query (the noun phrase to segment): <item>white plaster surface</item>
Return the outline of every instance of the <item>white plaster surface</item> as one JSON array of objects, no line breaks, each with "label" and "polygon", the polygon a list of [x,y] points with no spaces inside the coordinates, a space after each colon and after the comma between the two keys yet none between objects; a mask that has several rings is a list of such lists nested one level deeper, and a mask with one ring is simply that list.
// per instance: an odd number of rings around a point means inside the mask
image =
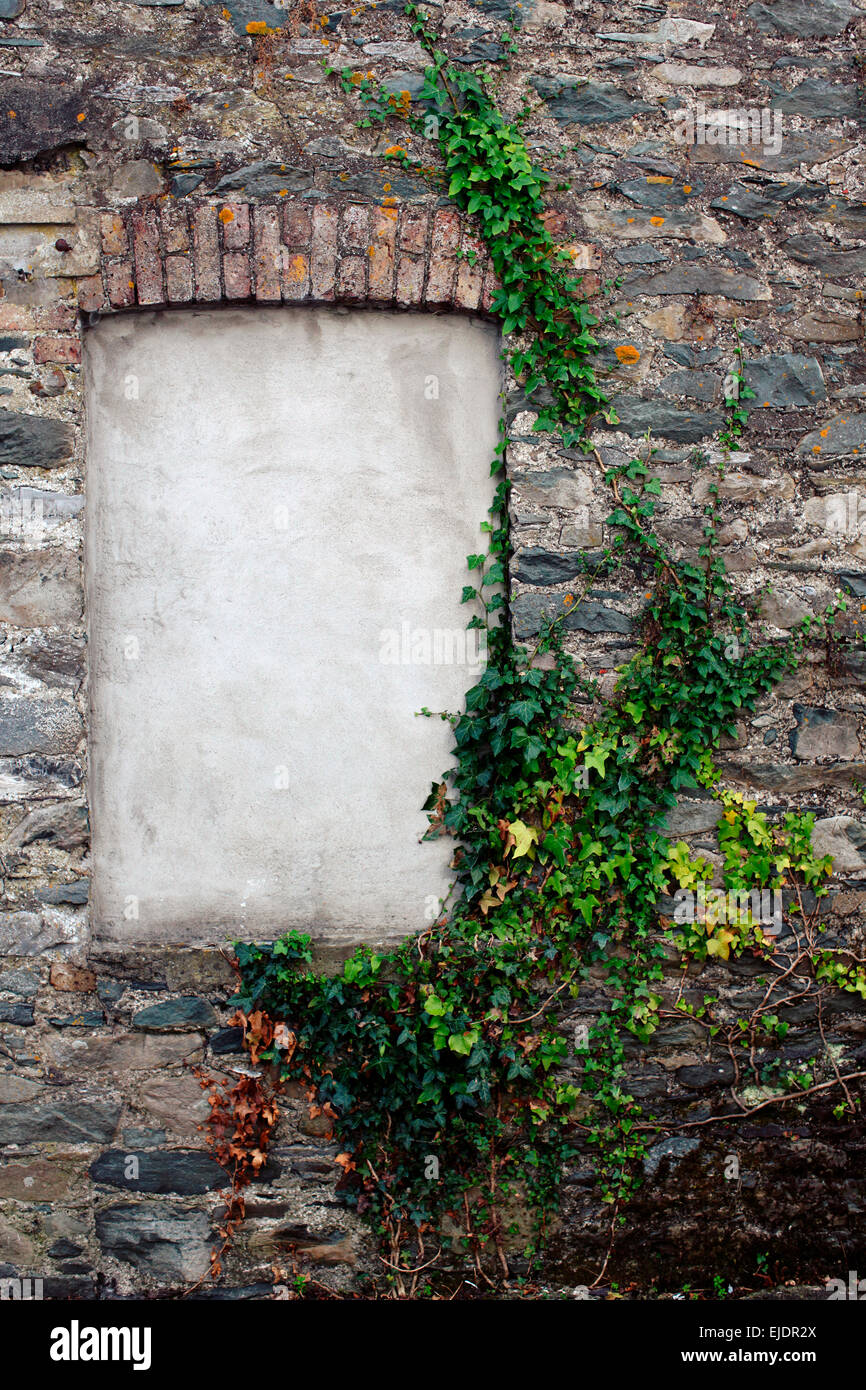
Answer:
[{"label": "white plaster surface", "polygon": [[477,675],[462,664],[382,663],[383,631],[462,630],[472,611],[459,603],[467,553],[485,548],[480,526],[493,493],[488,467],[496,444],[500,371],[498,335],[489,324],[456,315],[276,308],[144,313],[104,320],[87,333],[88,447],[86,568],[90,666],[94,930],[104,940],[212,943],[234,936],[267,939],[293,926],[323,940],[380,939],[422,928],[429,901],[446,891],[453,841],[418,842],[428,824],[421,803],[450,760],[451,730],[443,721],[414,717],[419,708],[457,709]]}]

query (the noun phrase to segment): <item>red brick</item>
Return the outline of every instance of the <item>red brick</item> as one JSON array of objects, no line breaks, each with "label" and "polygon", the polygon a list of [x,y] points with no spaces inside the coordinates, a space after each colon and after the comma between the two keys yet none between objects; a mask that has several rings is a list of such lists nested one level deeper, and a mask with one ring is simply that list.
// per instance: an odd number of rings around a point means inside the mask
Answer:
[{"label": "red brick", "polygon": [[205,302],[215,302],[221,300],[220,265],[216,207],[203,206],[196,209],[193,218],[194,270],[195,300]]},{"label": "red brick", "polygon": [[39,328],[57,331],[70,331],[76,329],[77,319],[77,312],[75,304],[62,300],[55,300],[54,302],[40,306],[36,310],[36,324]]},{"label": "red brick", "polygon": [[434,216],[432,233],[430,262],[424,298],[428,304],[446,304],[451,302],[457,265],[456,254],[460,239],[460,215],[449,209],[440,209]]},{"label": "red brick", "polygon": [[135,303],[135,290],[132,261],[122,261],[107,264],[105,272],[106,285],[111,305],[117,308],[129,307]]},{"label": "red brick", "polygon": [[101,274],[81,278],[76,283],[78,307],[85,312],[99,311],[105,307],[107,303]]},{"label": "red brick", "polygon": [[311,263],[311,289],[313,298],[319,300],[332,300],[334,296],[336,264],[337,228],[337,214],[335,209],[322,205],[316,205],[312,215]]},{"label": "red brick", "polygon": [[285,257],[281,275],[283,299],[287,301],[299,301],[307,298],[310,291],[310,271],[309,256],[301,252],[293,253],[289,252]]},{"label": "red brick", "polygon": [[366,259],[361,256],[344,256],[339,263],[336,285],[337,296],[341,299],[350,300],[363,300],[366,295]]},{"label": "red brick", "polygon": [[28,307],[10,304],[4,304],[0,301],[0,330],[6,331],[19,330],[31,330],[35,325],[34,312]]},{"label": "red brick", "polygon": [[401,256],[398,265],[396,292],[397,303],[403,306],[420,304],[422,298],[424,275],[424,261],[419,257]]},{"label": "red brick", "polygon": [[122,218],[116,214],[107,214],[102,216],[100,221],[103,255],[123,255],[127,253],[129,246],[127,232]]},{"label": "red brick", "polygon": [[251,294],[251,282],[249,260],[248,255],[244,252],[234,252],[223,255],[223,274],[227,299],[248,299]]},{"label": "red brick", "polygon": [[53,363],[76,364],[81,362],[81,346],[79,338],[70,336],[62,337],[40,336],[35,339],[34,346],[34,360],[38,363]]},{"label": "red brick", "polygon": [[396,241],[397,215],[395,210],[378,208],[373,213],[373,234],[369,252],[369,297],[374,300],[383,301],[391,301],[394,296],[395,247]]},{"label": "red brick", "polygon": [[91,992],[95,990],[97,982],[95,974],[87,967],[76,965],[71,962],[62,961],[53,963],[50,972],[50,984],[55,990],[73,992]]},{"label": "red brick", "polygon": [[403,212],[400,227],[400,245],[403,250],[422,254],[426,248],[428,228],[428,213],[422,209],[405,208]]},{"label": "red brick", "polygon": [[281,277],[282,251],[278,210],[272,206],[261,206],[255,208],[253,220],[254,238],[255,295],[258,302],[277,302],[281,300]]},{"label": "red brick", "polygon": [[162,209],[160,218],[162,227],[163,245],[166,256],[190,251],[189,216],[188,211],[185,207],[169,206]]},{"label": "red brick", "polygon": [[350,204],[344,209],[341,219],[341,236],[342,244],[345,249],[358,251],[366,247],[369,242],[369,211],[366,207],[356,204]]},{"label": "red brick", "polygon": [[172,304],[180,304],[192,302],[193,297],[192,270],[191,257],[187,254],[166,255],[165,262],[165,271],[168,302]]},{"label": "red brick", "polygon": [[240,250],[249,246],[250,229],[249,205],[245,203],[226,203],[220,211],[219,216],[223,226],[223,242],[225,250]]},{"label": "red brick", "polygon": [[136,274],[136,285],[138,302],[144,305],[165,303],[158,227],[155,213],[149,212],[144,214],[134,213],[131,222]]},{"label": "red brick", "polygon": [[290,202],[283,207],[283,239],[288,247],[293,250],[309,250],[311,234],[311,222],[309,210],[304,204],[297,202]]}]

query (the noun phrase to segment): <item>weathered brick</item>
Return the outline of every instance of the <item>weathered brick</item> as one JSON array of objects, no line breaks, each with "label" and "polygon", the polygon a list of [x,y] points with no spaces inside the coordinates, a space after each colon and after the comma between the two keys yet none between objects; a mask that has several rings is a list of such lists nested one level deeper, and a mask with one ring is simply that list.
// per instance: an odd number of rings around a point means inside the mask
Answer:
[{"label": "weathered brick", "polygon": [[310,267],[308,255],[301,252],[287,254],[284,261],[281,278],[283,299],[289,301],[298,301],[307,298],[310,292]]},{"label": "weathered brick", "polygon": [[389,301],[394,297],[395,252],[397,224],[397,212],[392,209],[377,208],[374,212],[372,240],[369,249],[369,297],[374,300]]},{"label": "weathered brick", "polygon": [[428,215],[426,211],[410,207],[403,210],[399,231],[400,246],[402,250],[420,254],[425,251],[428,231]]},{"label": "weathered brick", "polygon": [[396,287],[396,299],[398,304],[405,306],[420,304],[423,292],[424,270],[424,262],[420,257],[401,256],[399,260]]},{"label": "weathered brick", "polygon": [[61,301],[56,301],[50,304],[38,306],[36,310],[36,324],[38,328],[43,329],[64,332],[72,331],[76,328],[77,316],[76,308],[74,304]]},{"label": "weathered brick", "polygon": [[116,214],[108,214],[102,216],[100,221],[102,248],[104,254],[110,256],[122,256],[129,251],[129,243],[126,228],[122,218]]},{"label": "weathered brick", "polygon": [[449,209],[440,209],[434,216],[429,267],[424,297],[425,301],[432,304],[446,304],[451,302],[457,265],[456,254],[460,239],[460,221],[458,213]]},{"label": "weathered brick", "polygon": [[117,308],[129,307],[135,303],[135,288],[132,261],[121,261],[107,264],[105,273],[106,285],[111,305]]},{"label": "weathered brick", "polygon": [[165,270],[167,297],[168,302],[172,304],[190,303],[193,298],[192,267],[191,257],[187,254],[167,255],[164,262]]},{"label": "weathered brick", "polygon": [[194,270],[195,300],[205,302],[215,302],[221,298],[220,265],[216,207],[204,206],[196,209],[193,218]]},{"label": "weathered brick", "polygon": [[342,246],[348,250],[359,250],[367,246],[369,239],[369,211],[367,207],[357,204],[351,204],[344,209],[341,219],[340,231]]},{"label": "weathered brick", "polygon": [[34,360],[38,363],[54,363],[75,364],[81,362],[81,344],[79,338],[70,336],[41,336],[34,339]]},{"label": "weathered brick", "polygon": [[338,297],[342,299],[355,300],[361,300],[365,298],[366,286],[366,259],[361,256],[343,256],[339,263],[336,285]]},{"label": "weathered brick", "polygon": [[254,234],[255,295],[258,302],[279,302],[281,298],[281,274],[282,252],[278,211],[274,206],[264,206],[255,208],[253,220]]},{"label": "weathered brick", "polygon": [[223,274],[227,299],[245,299],[250,297],[251,291],[251,283],[249,259],[245,252],[226,253],[223,258]]},{"label": "weathered brick", "polygon": [[52,965],[50,973],[50,984],[55,990],[67,992],[92,992],[96,987],[96,976],[90,969],[67,961],[59,961]]},{"label": "weathered brick", "polygon": [[293,250],[309,250],[311,236],[311,220],[308,208],[303,204],[296,202],[288,202],[283,209],[283,239],[288,247]]},{"label": "weathered brick", "polygon": [[240,250],[245,248],[249,245],[250,233],[250,226],[249,205],[245,203],[227,203],[220,210],[219,217],[223,227],[223,242],[225,250]]},{"label": "weathered brick", "polygon": [[491,268],[486,272],[485,276],[481,299],[481,308],[489,312],[493,303],[494,297],[501,288],[501,283]]},{"label": "weathered brick", "polygon": [[145,305],[165,303],[158,227],[155,214],[151,212],[144,214],[133,214],[131,223],[136,275],[136,287],[138,302]]},{"label": "weathered brick", "polygon": [[0,302],[0,330],[7,331],[22,330],[26,331],[32,329],[35,323],[34,313],[32,309],[28,307]]},{"label": "weathered brick", "polygon": [[161,211],[160,217],[164,250],[166,255],[185,253],[190,251],[189,216],[187,208],[170,206]]},{"label": "weathered brick", "polygon": [[102,276],[99,274],[79,279],[76,286],[78,307],[85,312],[91,312],[103,309],[107,303]]},{"label": "weathered brick", "polygon": [[311,260],[311,287],[313,298],[321,300],[332,300],[334,296],[336,267],[337,227],[337,213],[335,209],[318,204],[314,210],[312,216]]}]

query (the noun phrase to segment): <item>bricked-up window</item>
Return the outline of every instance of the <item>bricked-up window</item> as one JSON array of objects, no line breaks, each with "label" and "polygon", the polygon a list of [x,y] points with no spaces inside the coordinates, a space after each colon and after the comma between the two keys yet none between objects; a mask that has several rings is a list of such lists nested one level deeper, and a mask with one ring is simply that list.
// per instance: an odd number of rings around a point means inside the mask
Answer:
[{"label": "bricked-up window", "polygon": [[431,782],[449,762],[450,730],[444,722],[414,717],[418,709],[457,709],[484,656],[464,632],[469,610],[460,605],[467,553],[484,548],[479,526],[489,507],[500,381],[498,334],[486,323],[457,315],[286,308],[147,313],[105,320],[88,332],[87,590],[90,654],[94,925],[104,938],[208,943],[235,934],[262,939],[293,926],[324,938],[374,938],[419,928],[445,887],[451,845],[418,841],[427,825],[421,806]]}]

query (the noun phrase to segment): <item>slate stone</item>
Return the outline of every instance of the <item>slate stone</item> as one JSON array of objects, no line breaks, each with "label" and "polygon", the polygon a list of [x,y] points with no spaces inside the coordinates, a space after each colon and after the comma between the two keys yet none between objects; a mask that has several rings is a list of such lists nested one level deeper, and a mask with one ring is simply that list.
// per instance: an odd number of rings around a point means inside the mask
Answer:
[{"label": "slate stone", "polygon": [[690,397],[711,404],[721,393],[722,380],[720,376],[699,370],[687,369],[668,375],[661,383],[661,389],[669,395]]},{"label": "slate stone", "polygon": [[0,753],[7,756],[28,753],[46,753],[73,752],[82,736],[83,727],[79,711],[70,699],[64,698],[53,700],[38,698],[29,699],[13,696],[0,696]]},{"label": "slate stone", "polygon": [[272,30],[286,25],[290,13],[286,7],[279,8],[266,0],[206,0],[206,3],[218,3],[222,9],[226,10],[236,32],[245,37],[249,37],[247,27],[251,23],[264,23]]},{"label": "slate stone", "polygon": [[595,633],[611,632],[630,633],[632,629],[631,619],[626,615],[598,603],[584,602],[571,606],[564,602],[565,595],[527,594],[519,595],[512,603],[512,614],[515,638],[521,641],[539,634],[545,618],[555,618],[563,613],[567,614],[562,625],[567,629]]},{"label": "slate stone", "polygon": [[734,1081],[734,1068],[732,1062],[726,1059],[714,1064],[687,1066],[679,1068],[676,1073],[677,1080],[684,1086],[690,1089],[703,1090],[711,1088],[724,1087]]},{"label": "slate stone", "polygon": [[797,447],[798,453],[808,455],[818,449],[823,456],[836,456],[866,452],[866,413],[858,413],[845,412],[836,416],[818,429],[804,436]]},{"label": "slate stone", "polygon": [[327,194],[318,196],[353,193],[380,204],[385,197],[397,198],[402,201],[423,202],[429,199],[429,188],[421,179],[404,174],[396,174],[392,167],[378,172],[343,174],[334,173],[326,177]]},{"label": "slate stone", "polygon": [[520,582],[538,585],[555,585],[572,579],[587,572],[585,562],[587,558],[585,552],[557,553],[540,548],[527,548],[517,554],[513,571],[514,577]]},{"label": "slate stone", "polygon": [[232,1027],[219,1030],[210,1037],[209,1044],[211,1052],[216,1055],[223,1055],[234,1054],[243,1052],[243,1030],[239,1027]]},{"label": "slate stone", "polygon": [[277,195],[283,190],[293,193],[303,192],[312,186],[314,176],[313,171],[271,161],[260,161],[244,166],[220,178],[213,193],[242,192],[252,199]]},{"label": "slate stone", "polygon": [[627,180],[613,185],[613,190],[620,193],[639,206],[650,211],[672,211],[686,206],[690,197],[702,191],[703,186],[698,183],[690,185],[691,193],[687,194],[681,185],[677,185],[672,181],[651,181],[651,176]]},{"label": "slate stone", "polygon": [[639,264],[644,265],[667,261],[670,258],[649,243],[639,243],[633,246],[617,248],[614,252],[614,257],[619,264],[626,265]]},{"label": "slate stone", "polygon": [[837,158],[852,148],[852,141],[820,131],[808,133],[785,133],[781,149],[778,153],[768,152],[759,144],[722,144],[718,145],[696,144],[687,147],[690,164],[732,164],[742,167],[745,157],[751,167],[762,171],[783,173],[799,171],[801,164],[811,165]]},{"label": "slate stone", "polygon": [[853,84],[848,85],[834,84],[818,78],[807,78],[791,91],[786,92],[779,88],[772,88],[771,107],[789,114],[800,114],[816,119],[862,116],[862,104],[857,86]]},{"label": "slate stone", "polygon": [[857,12],[848,0],[768,0],[768,3],[755,3],[746,11],[747,15],[762,33],[778,33],[803,38],[833,36],[842,33]]},{"label": "slate stone", "polygon": [[808,233],[803,235],[789,238],[781,244],[781,250],[797,261],[811,266],[828,276],[853,276],[866,272],[866,248],[860,248],[848,251],[835,251],[830,244],[814,234]]},{"label": "slate stone", "polygon": [[167,1001],[148,1007],[134,1016],[132,1025],[137,1029],[151,1031],[174,1029],[211,1027],[217,1023],[217,1017],[211,1005],[205,1000],[195,996],[188,996]]},{"label": "slate stone", "polygon": [[0,1110],[0,1144],[59,1143],[79,1144],[111,1141],[116,1130],[122,1108],[119,1102],[104,1098],[99,1100],[60,1099],[41,1105],[30,1103],[1,1105]]},{"label": "slate stone", "polygon": [[585,83],[576,86],[577,79],[561,79],[535,78],[531,82],[548,107],[551,115],[562,124],[605,125],[632,118],[636,114],[652,111],[654,107],[640,100],[636,100],[620,89],[610,84]]},{"label": "slate stone", "polygon": [[4,842],[4,847],[21,848],[38,841],[45,841],[67,851],[82,847],[88,843],[90,830],[87,805],[83,802],[62,802],[40,806],[26,815],[11,831]]},{"label": "slate stone", "polygon": [[[382,79],[381,85],[384,90],[391,94],[398,94],[407,90],[413,101],[417,100],[426,83],[425,74],[418,72],[397,72]],[[315,150],[316,141],[308,147],[314,152],[322,152]]]},{"label": "slate stone", "polygon": [[623,286],[623,295],[711,294],[747,302],[766,300],[770,298],[770,292],[756,280],[746,275],[710,265],[692,264],[677,264],[664,271],[628,277]]},{"label": "slate stone", "polygon": [[485,37],[485,31],[471,30],[453,30],[450,36],[464,42],[470,40],[470,46],[464,53],[452,53],[453,61],[464,64],[473,64],[479,62],[498,62],[505,56],[505,51],[501,44]]},{"label": "slate stone", "polygon": [[851,571],[840,571],[836,576],[847,593],[860,598],[866,599],[866,573]]},{"label": "slate stone", "polygon": [[23,12],[24,8],[25,0],[0,0],[0,19],[5,20],[14,19]]},{"label": "slate stone", "polygon": [[696,348],[684,343],[666,342],[663,349],[664,355],[684,367],[701,369],[719,360],[722,352],[717,348]]},{"label": "slate stone", "polygon": [[57,468],[68,462],[72,456],[73,442],[73,427],[66,422],[44,417],[0,409],[0,465],[22,467]]},{"label": "slate stone", "polygon": [[[136,1191],[152,1193],[172,1193],[189,1196],[228,1186],[229,1180],[226,1172],[209,1153],[191,1150],[133,1151],[111,1150],[100,1155],[92,1164],[89,1171],[95,1182]],[[127,1177],[130,1158],[135,1159],[138,1177]]]},{"label": "slate stone", "polygon": [[[78,121],[79,113],[93,110],[94,101],[88,85],[71,92],[55,80],[33,80],[26,83],[4,80],[3,99],[0,111],[0,166],[6,166],[70,145],[85,144],[88,123]],[[24,46],[34,41],[18,40]]]},{"label": "slate stone", "polygon": [[748,403],[752,407],[768,406],[783,409],[804,408],[828,398],[820,366],[816,358],[791,353],[773,354],[743,362],[746,385],[755,392],[755,400]]},{"label": "slate stone", "polygon": [[65,1028],[81,1028],[90,1030],[96,1028],[101,1028],[105,1026],[105,1016],[98,1010],[87,1010],[79,1013],[60,1016],[51,1016],[48,1020],[52,1027]]},{"label": "slate stone", "polygon": [[9,993],[25,998],[33,998],[38,992],[40,982],[39,977],[27,969],[4,970],[0,975],[0,992]]},{"label": "slate stone", "polygon": [[740,184],[734,184],[727,192],[711,202],[710,207],[736,215],[746,220],[772,219],[778,215],[783,206],[782,202],[758,193]]},{"label": "slate stone", "polygon": [[699,1148],[700,1142],[697,1137],[671,1136],[662,1140],[647,1150],[643,1160],[643,1168],[647,1177],[654,1178],[663,1160],[667,1159],[671,1160],[671,1166],[682,1160],[685,1156]]},{"label": "slate stone", "polygon": [[32,1004],[14,1003],[0,1001],[0,1023],[4,1023],[22,1026],[32,1026],[34,1022],[34,1010]]},{"label": "slate stone", "polygon": [[82,878],[71,883],[52,886],[39,890],[36,895],[41,902],[49,904],[86,905],[89,898],[89,889],[90,879]]},{"label": "slate stone", "polygon": [[679,443],[693,443],[715,433],[723,426],[725,417],[721,411],[685,411],[665,402],[628,397],[615,397],[613,404],[619,423],[614,426],[604,426],[622,431],[632,436],[644,436],[647,430]]},{"label": "slate stone", "polygon": [[173,197],[182,198],[193,192],[203,181],[204,175],[190,172],[176,175],[171,179],[170,192]]},{"label": "slate stone", "polygon": [[182,1284],[196,1281],[204,1275],[210,1264],[210,1222],[204,1212],[167,1203],[153,1201],[104,1207],[96,1213],[96,1234],[104,1254],[134,1266],[142,1273],[158,1281]]},{"label": "slate stone", "polygon": [[831,708],[806,706],[795,702],[792,710],[798,726],[788,737],[792,755],[799,760],[812,760],[825,757],[843,760],[853,760],[859,756],[859,743],[856,719]]},{"label": "slate stone", "polygon": [[[468,0],[468,7],[482,12],[494,20],[505,22],[524,20],[531,11],[534,5],[534,0],[523,0],[523,4],[515,0]],[[403,0],[395,0],[393,7],[402,13],[404,9]],[[377,9],[382,9],[383,5],[378,5]]]}]

